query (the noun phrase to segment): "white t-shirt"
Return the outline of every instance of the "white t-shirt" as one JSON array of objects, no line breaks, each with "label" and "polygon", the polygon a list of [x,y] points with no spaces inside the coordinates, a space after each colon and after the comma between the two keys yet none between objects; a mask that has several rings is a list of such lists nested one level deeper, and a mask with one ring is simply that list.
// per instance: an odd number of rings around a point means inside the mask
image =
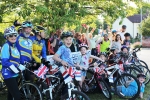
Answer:
[{"label": "white t-shirt", "polygon": [[117,41],[119,42],[113,41],[112,44],[112,48],[114,46],[118,47],[119,51],[118,52],[122,51],[121,50],[121,42]]},{"label": "white t-shirt", "polygon": [[122,32],[118,34],[121,36],[122,41],[126,40],[125,39],[125,35],[124,37],[125,32]]},{"label": "white t-shirt", "polygon": [[84,54],[86,55],[81,55],[81,58],[78,59],[80,59],[80,63],[79,64],[84,67],[89,67],[89,59],[91,54],[89,53]]}]

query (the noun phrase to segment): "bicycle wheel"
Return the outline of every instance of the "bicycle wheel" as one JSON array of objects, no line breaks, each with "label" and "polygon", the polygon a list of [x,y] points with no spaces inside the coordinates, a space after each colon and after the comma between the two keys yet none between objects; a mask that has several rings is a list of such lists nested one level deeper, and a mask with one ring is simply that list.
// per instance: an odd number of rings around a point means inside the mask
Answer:
[{"label": "bicycle wheel", "polygon": [[106,98],[111,100],[112,96],[109,88],[107,84],[103,79],[99,79],[98,81],[98,85],[100,89],[101,89],[103,93]]},{"label": "bicycle wheel", "polygon": [[147,63],[142,60],[139,60],[139,63],[144,66],[148,68],[148,67]]},{"label": "bicycle wheel", "polygon": [[42,95],[38,87],[32,83],[23,83],[25,84],[21,85],[20,89],[19,87],[21,98],[21,100],[42,100]]},{"label": "bicycle wheel", "polygon": [[130,74],[125,73],[123,74],[117,78],[115,82],[114,81],[115,94],[116,92],[118,96],[125,99],[130,100],[134,100],[139,96],[140,90],[140,85],[138,80],[137,79],[137,78]]},{"label": "bicycle wheel", "polygon": [[46,93],[43,93],[44,88],[45,89],[48,89],[49,87],[45,82],[39,81],[37,82],[36,83],[36,84],[40,90],[42,94],[43,100],[44,98],[49,99],[50,98],[50,94],[49,91],[46,91]]},{"label": "bicycle wheel", "polygon": [[139,74],[143,72],[139,69],[135,67],[129,66],[127,67],[125,67],[125,73],[128,73],[136,77],[137,77],[138,73]]},{"label": "bicycle wheel", "polygon": [[82,92],[74,90],[72,90],[71,93],[71,97],[69,99],[68,94],[67,92],[66,94],[62,96],[60,100],[90,100],[90,99],[87,95]]},{"label": "bicycle wheel", "polygon": [[146,75],[146,79],[144,83],[144,84],[148,84],[150,80],[150,71],[147,67],[140,65],[139,66],[135,66],[145,75]]}]

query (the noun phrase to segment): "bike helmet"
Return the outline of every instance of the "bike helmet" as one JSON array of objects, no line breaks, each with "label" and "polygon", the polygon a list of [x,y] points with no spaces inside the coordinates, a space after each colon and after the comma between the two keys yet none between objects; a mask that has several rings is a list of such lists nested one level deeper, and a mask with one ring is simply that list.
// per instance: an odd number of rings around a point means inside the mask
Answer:
[{"label": "bike helmet", "polygon": [[111,47],[110,51],[115,51],[113,50],[119,49],[116,45],[115,45]]},{"label": "bike helmet", "polygon": [[106,58],[107,54],[106,52],[101,52],[99,55],[99,56],[104,55]]},{"label": "bike helmet", "polygon": [[128,49],[129,48],[125,45],[123,45],[121,49],[122,52],[124,48]]},{"label": "bike helmet", "polygon": [[146,75],[142,74],[138,74],[137,77],[137,78],[142,77],[146,79]]},{"label": "bike helmet", "polygon": [[114,30],[113,29],[112,33],[116,33],[118,31]]},{"label": "bike helmet", "polygon": [[22,26],[23,28],[28,27],[32,28],[33,26],[31,22],[30,21],[26,21],[22,23]]},{"label": "bike helmet", "polygon": [[70,32],[63,32],[61,36],[61,39],[64,39],[66,37],[73,37],[73,34]]},{"label": "bike helmet", "polygon": [[108,37],[108,34],[104,34],[103,37]]},{"label": "bike helmet", "polygon": [[125,33],[124,35],[125,37],[130,36],[130,33]]},{"label": "bike helmet", "polygon": [[44,32],[45,30],[45,28],[41,26],[36,26],[33,32],[35,34],[39,33],[40,32]]},{"label": "bike helmet", "polygon": [[22,31],[22,27],[19,27],[18,29],[18,33],[20,31]]},{"label": "bike helmet", "polygon": [[18,36],[18,33],[13,26],[6,28],[4,32],[4,34],[5,40],[7,36],[11,34],[17,34]]},{"label": "bike helmet", "polygon": [[84,48],[88,49],[88,45],[84,43],[83,43],[79,45],[79,49],[81,49],[82,47],[86,47]]}]

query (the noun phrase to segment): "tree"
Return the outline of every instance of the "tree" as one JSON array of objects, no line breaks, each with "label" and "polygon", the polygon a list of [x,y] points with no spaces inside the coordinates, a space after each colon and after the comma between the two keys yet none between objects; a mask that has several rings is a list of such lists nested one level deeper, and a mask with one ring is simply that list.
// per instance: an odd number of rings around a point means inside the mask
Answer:
[{"label": "tree", "polygon": [[[1,3],[0,10],[0,22],[4,23],[4,18],[12,12],[14,12],[18,17],[15,19],[21,19],[19,18],[26,20],[30,20],[35,24],[39,24],[44,26],[48,29],[52,31],[63,27],[66,26],[68,27],[81,25],[82,21],[83,18],[89,15],[96,16],[100,14],[104,17],[106,22],[110,24],[119,17],[121,16],[123,18],[127,16],[127,15],[131,15],[135,13],[136,11],[136,9],[132,7],[131,8],[128,4],[128,3],[122,1],[124,0],[14,0],[16,1],[8,0],[4,0],[0,2]],[[135,0],[133,1],[137,3],[135,4],[138,4],[138,0]]]},{"label": "tree", "polygon": [[146,19],[142,21],[141,26],[139,29],[140,30],[140,34],[141,32],[143,36],[150,36],[150,17],[147,17]]}]

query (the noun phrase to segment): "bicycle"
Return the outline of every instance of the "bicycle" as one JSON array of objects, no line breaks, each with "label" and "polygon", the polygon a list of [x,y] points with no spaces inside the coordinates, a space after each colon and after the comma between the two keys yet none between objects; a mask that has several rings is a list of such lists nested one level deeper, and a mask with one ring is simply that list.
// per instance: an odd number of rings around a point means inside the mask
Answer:
[{"label": "bicycle", "polygon": [[[41,89],[43,96],[47,97],[46,98],[46,100],[48,99],[51,100],[71,100],[69,99],[74,100],[90,100],[88,96],[82,92],[81,91],[77,91],[76,86],[75,87],[74,83],[70,82],[72,81],[72,78],[67,82],[66,83],[63,77],[62,79],[62,75],[64,75],[59,73],[58,75],[59,70],[61,69],[65,70],[66,69],[62,69],[65,68],[60,64],[56,64],[58,65],[53,65],[51,66],[55,66],[55,68],[58,68],[58,71],[53,74],[49,74],[48,71],[46,75],[45,74],[45,79],[41,79],[41,77],[38,81],[38,83]],[[68,91],[67,93],[63,94],[64,90],[65,92],[66,87],[68,87],[67,91]],[[64,72],[67,73],[66,71]]]},{"label": "bicycle", "polygon": [[[34,84],[29,81],[27,81],[25,80],[23,72],[20,72],[20,78],[18,83],[19,85],[19,89],[21,97],[21,100],[42,100],[42,95],[38,87]],[[25,64],[26,70],[30,70],[27,68],[29,64],[27,63]]]},{"label": "bicycle", "polygon": [[[119,65],[116,64],[110,67],[104,69],[109,73],[108,74],[108,78],[111,83],[114,83],[115,93],[117,93],[118,96],[124,98],[128,98],[130,100],[135,100],[135,97],[136,99],[139,95],[140,91],[140,86],[139,81],[134,77],[136,76],[134,76],[130,73],[129,73],[129,68],[131,72],[132,71],[134,71],[132,69],[134,68],[130,67],[127,68],[128,70],[126,71],[122,69],[124,67],[120,68],[119,69]],[[134,80],[136,84],[138,89],[137,90],[135,94],[131,96],[126,97],[126,96],[121,95],[120,92],[118,95],[117,90],[117,86],[121,86],[119,85],[123,86],[127,84],[126,82],[131,80],[132,78]],[[113,77],[113,76],[116,71],[118,73],[116,79],[114,78]],[[110,70],[113,69],[113,71],[112,72],[108,72]],[[113,80],[115,79],[115,81]]]},{"label": "bicycle", "polygon": [[105,77],[102,77],[104,76],[99,73],[100,72],[93,71],[93,68],[90,68],[86,71],[92,75],[92,77],[91,75],[89,79],[87,74],[87,78],[86,76],[85,80],[82,85],[82,88],[78,83],[77,87],[78,85],[82,91],[87,93],[88,92],[94,92],[97,88],[95,87],[97,87],[101,90],[103,94],[106,98],[111,100],[112,97],[109,87],[105,81]]}]

